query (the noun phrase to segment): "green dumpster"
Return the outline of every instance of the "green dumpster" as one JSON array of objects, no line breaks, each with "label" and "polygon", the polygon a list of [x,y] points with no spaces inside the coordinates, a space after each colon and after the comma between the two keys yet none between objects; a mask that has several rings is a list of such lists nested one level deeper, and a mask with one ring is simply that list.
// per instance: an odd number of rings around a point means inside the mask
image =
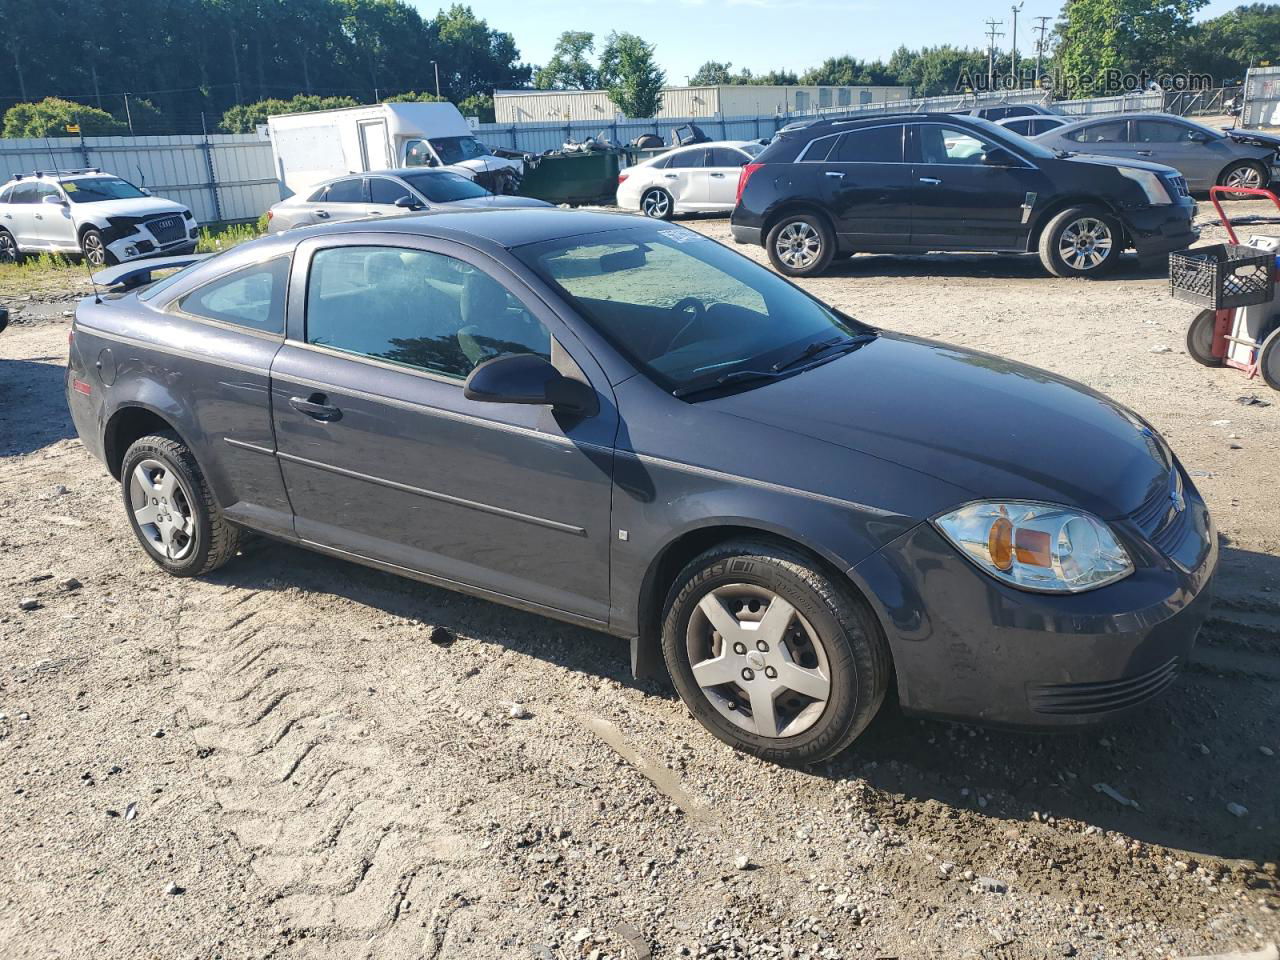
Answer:
[{"label": "green dumpster", "polygon": [[535,198],[558,204],[579,204],[614,203],[616,196],[617,180],[621,165],[621,153],[616,151],[593,151],[580,153],[559,153],[542,156],[527,164],[517,195]]}]

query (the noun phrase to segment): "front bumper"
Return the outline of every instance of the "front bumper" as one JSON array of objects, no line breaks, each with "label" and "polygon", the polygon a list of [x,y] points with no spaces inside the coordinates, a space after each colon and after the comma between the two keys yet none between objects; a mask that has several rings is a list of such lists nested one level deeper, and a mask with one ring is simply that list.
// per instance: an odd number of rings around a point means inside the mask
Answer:
[{"label": "front bumper", "polygon": [[1117,716],[1165,690],[1188,657],[1211,602],[1211,584],[1218,558],[1216,534],[1203,503],[1196,495],[1187,499],[1185,528],[1170,557],[1161,556],[1127,521],[1116,525],[1135,558],[1136,571],[1124,580],[1100,589],[1073,595],[1036,594],[1004,586],[967,561],[931,524],[925,522],[848,572],[871,602],[884,626],[894,659],[901,705],[908,712],[1005,725],[1044,727],[1080,725]]},{"label": "front bumper", "polygon": [[199,226],[195,221],[185,221],[183,235],[164,244],[147,228],[145,223],[138,224],[132,232],[125,233],[121,230],[108,228],[103,233],[106,248],[118,264],[153,257],[183,255],[194,252],[198,241]]},{"label": "front bumper", "polygon": [[1196,209],[1195,203],[1189,198],[1182,198],[1180,202],[1170,205],[1151,206],[1123,213],[1124,226],[1133,246],[1139,257],[1148,257],[1185,249],[1199,238],[1199,229],[1193,225]]}]

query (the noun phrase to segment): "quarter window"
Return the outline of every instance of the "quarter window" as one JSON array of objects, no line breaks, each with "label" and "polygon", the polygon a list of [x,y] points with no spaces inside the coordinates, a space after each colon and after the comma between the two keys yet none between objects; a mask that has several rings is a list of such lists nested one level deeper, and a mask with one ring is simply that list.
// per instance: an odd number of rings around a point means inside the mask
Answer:
[{"label": "quarter window", "polygon": [[0,191],[0,203],[6,203],[10,202],[12,194],[15,188],[13,186],[9,186]]},{"label": "quarter window", "polygon": [[904,128],[901,124],[853,131],[844,134],[827,158],[828,162],[855,163],[903,163],[903,136]]},{"label": "quarter window", "polygon": [[179,301],[179,309],[190,315],[274,334],[283,334],[285,295],[288,280],[290,260],[287,256],[274,259],[237,270],[190,293]]},{"label": "quarter window", "polygon": [[320,250],[312,259],[308,287],[306,315],[306,342],[424,370],[451,378],[464,379],[476,365],[498,355],[530,353],[550,359],[550,334],[498,281],[468,263],[438,253],[400,248],[356,246]]}]

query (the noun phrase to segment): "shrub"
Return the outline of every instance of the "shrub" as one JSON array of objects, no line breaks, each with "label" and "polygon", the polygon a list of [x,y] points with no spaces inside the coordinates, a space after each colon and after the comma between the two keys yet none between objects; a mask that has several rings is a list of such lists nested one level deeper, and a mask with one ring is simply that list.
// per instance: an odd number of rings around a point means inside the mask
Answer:
[{"label": "shrub", "polygon": [[67,125],[79,124],[82,136],[110,136],[128,133],[128,126],[105,111],[82,104],[49,96],[40,102],[18,103],[5,112],[2,136],[6,138],[39,138],[47,136],[72,136],[66,130]]},{"label": "shrub", "polygon": [[291,113],[308,112],[358,106],[357,101],[349,97],[321,97],[313,95],[298,94],[289,100],[269,98],[255,103],[238,105],[225,112],[220,123],[220,128],[227,133],[253,133],[258,126],[266,123],[268,116]]}]

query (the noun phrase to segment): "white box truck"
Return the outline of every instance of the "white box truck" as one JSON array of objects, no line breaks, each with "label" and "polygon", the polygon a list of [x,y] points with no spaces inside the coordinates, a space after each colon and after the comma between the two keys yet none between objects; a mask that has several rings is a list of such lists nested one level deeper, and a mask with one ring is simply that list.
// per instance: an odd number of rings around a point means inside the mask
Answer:
[{"label": "white box truck", "polygon": [[459,172],[496,193],[513,192],[524,169],[521,159],[496,156],[479,140],[455,106],[445,102],[425,103],[392,103],[268,117],[267,126],[283,197],[307,193],[320,182],[350,173],[406,167],[440,167]]}]

